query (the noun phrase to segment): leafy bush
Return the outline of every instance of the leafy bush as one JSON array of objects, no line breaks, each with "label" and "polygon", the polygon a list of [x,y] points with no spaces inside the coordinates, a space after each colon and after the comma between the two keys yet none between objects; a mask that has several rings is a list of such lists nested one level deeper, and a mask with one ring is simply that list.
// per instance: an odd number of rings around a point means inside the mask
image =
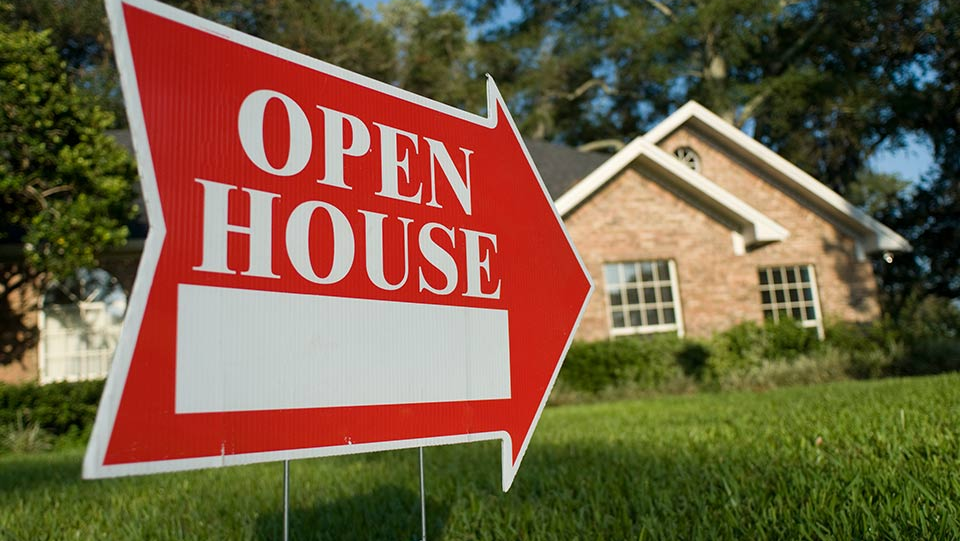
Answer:
[{"label": "leafy bush", "polygon": [[892,369],[896,375],[918,375],[960,370],[960,309],[957,304],[949,299],[933,296],[913,296],[908,299],[888,324],[896,339],[904,345],[904,353],[895,360]]},{"label": "leafy bush", "polygon": [[0,429],[0,449],[16,453],[29,453],[49,450],[52,446],[52,437],[35,422],[25,423],[23,412],[18,412],[16,422]]},{"label": "leafy bush", "polygon": [[843,356],[846,362],[848,375],[860,379],[883,377],[890,374],[894,360],[902,355],[903,349],[902,343],[898,341],[889,324],[884,322],[856,323],[837,321],[826,325],[826,347]]},{"label": "leafy bush", "polygon": [[751,320],[736,325],[725,331],[714,335],[709,345],[710,354],[705,369],[700,375],[700,379],[708,381],[718,381],[726,375],[730,373],[745,371],[762,363],[764,346],[764,329]]},{"label": "leafy bush", "polygon": [[763,357],[768,360],[780,359],[790,361],[802,355],[808,355],[820,348],[820,342],[814,329],[802,327],[798,322],[785,317],[777,322],[769,321],[765,322],[763,329]]},{"label": "leafy bush", "polygon": [[805,328],[790,320],[764,323],[743,322],[704,341],[682,339],[672,335],[632,336],[590,343],[578,342],[571,347],[558,383],[559,402],[626,397],[655,392],[685,391],[694,388],[764,388],[815,383],[853,378],[861,379],[898,375],[931,374],[960,369],[960,310],[950,302],[928,298],[919,300],[900,313],[898,317],[871,323],[828,322],[825,326],[825,341],[818,340],[814,329]]},{"label": "leafy bush", "polygon": [[685,378],[684,368],[677,359],[685,350],[687,343],[673,335],[652,335],[648,336],[632,336],[594,342],[574,342],[567,355],[559,383],[561,387],[583,392],[596,393],[618,386],[629,385],[641,389],[654,389],[659,386]]},{"label": "leafy bush", "polygon": [[17,385],[0,384],[0,426],[15,425],[19,417],[25,416],[31,423],[54,436],[69,436],[79,438],[88,434],[96,415],[96,411],[103,388],[103,381],[95,381],[54,383],[41,386],[35,384]]}]

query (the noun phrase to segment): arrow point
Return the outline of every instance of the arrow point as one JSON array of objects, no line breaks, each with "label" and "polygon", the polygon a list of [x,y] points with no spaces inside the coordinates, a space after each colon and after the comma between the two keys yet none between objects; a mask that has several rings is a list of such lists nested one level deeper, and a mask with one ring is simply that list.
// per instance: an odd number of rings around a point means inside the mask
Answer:
[{"label": "arrow point", "polygon": [[488,120],[491,127],[497,126],[500,106],[506,111],[506,105],[493,77],[488,73],[486,73],[487,106]]}]

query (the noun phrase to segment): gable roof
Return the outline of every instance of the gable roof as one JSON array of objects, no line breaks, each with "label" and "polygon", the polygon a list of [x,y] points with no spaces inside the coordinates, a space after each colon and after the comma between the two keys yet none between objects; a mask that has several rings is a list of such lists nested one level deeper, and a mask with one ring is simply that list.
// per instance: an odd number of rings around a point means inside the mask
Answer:
[{"label": "gable roof", "polygon": [[853,205],[840,195],[773,151],[735,127],[695,101],[689,101],[642,137],[648,143],[657,144],[680,127],[688,123],[726,142],[745,160],[793,190],[835,222],[844,225],[856,234],[866,252],[890,251],[911,251],[912,247],[906,239]]},{"label": "gable roof", "polygon": [[682,163],[673,156],[639,136],[555,200],[558,211],[563,217],[567,215],[624,169],[635,163],[639,163],[657,172],[676,188],[695,199],[701,204],[718,213],[737,226],[747,246],[754,246],[784,240],[789,236],[789,232],[773,220]]},{"label": "gable roof", "polygon": [[524,137],[524,143],[539,172],[542,179],[551,197],[556,200],[581,179],[589,174],[607,160],[611,155],[589,152],[583,152],[574,148],[537,139]]}]

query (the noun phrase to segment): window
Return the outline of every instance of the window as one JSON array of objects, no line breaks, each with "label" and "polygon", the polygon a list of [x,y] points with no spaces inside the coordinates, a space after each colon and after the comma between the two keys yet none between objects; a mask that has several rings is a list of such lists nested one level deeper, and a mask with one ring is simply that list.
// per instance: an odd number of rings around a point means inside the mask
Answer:
[{"label": "window", "polygon": [[682,146],[674,149],[674,155],[684,164],[695,171],[700,173],[701,167],[700,156],[691,148],[687,146]]},{"label": "window", "polygon": [[674,261],[655,261],[613,263],[604,265],[605,282],[607,290],[609,311],[611,319],[611,334],[617,335],[637,333],[649,333],[674,331],[683,336],[682,316]]},{"label": "window", "polygon": [[816,329],[819,337],[823,339],[823,329],[814,270],[812,265],[800,265],[796,266],[771,267],[758,269],[761,299],[761,305],[765,319],[775,321],[787,318],[791,318],[805,327]]},{"label": "window", "polygon": [[40,383],[106,378],[119,335],[127,298],[117,279],[102,269],[80,269],[75,275],[61,282],[51,284],[44,295],[40,318]]}]

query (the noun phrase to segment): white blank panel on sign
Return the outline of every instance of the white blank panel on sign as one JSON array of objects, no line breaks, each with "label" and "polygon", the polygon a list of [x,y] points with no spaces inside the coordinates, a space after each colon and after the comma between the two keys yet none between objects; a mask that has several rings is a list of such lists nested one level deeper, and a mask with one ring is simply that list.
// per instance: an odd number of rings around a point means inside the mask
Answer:
[{"label": "white blank panel on sign", "polygon": [[178,290],[176,368],[176,413],[194,413],[505,399],[510,398],[510,368],[507,312],[502,310],[366,300],[235,289],[180,284]]}]

